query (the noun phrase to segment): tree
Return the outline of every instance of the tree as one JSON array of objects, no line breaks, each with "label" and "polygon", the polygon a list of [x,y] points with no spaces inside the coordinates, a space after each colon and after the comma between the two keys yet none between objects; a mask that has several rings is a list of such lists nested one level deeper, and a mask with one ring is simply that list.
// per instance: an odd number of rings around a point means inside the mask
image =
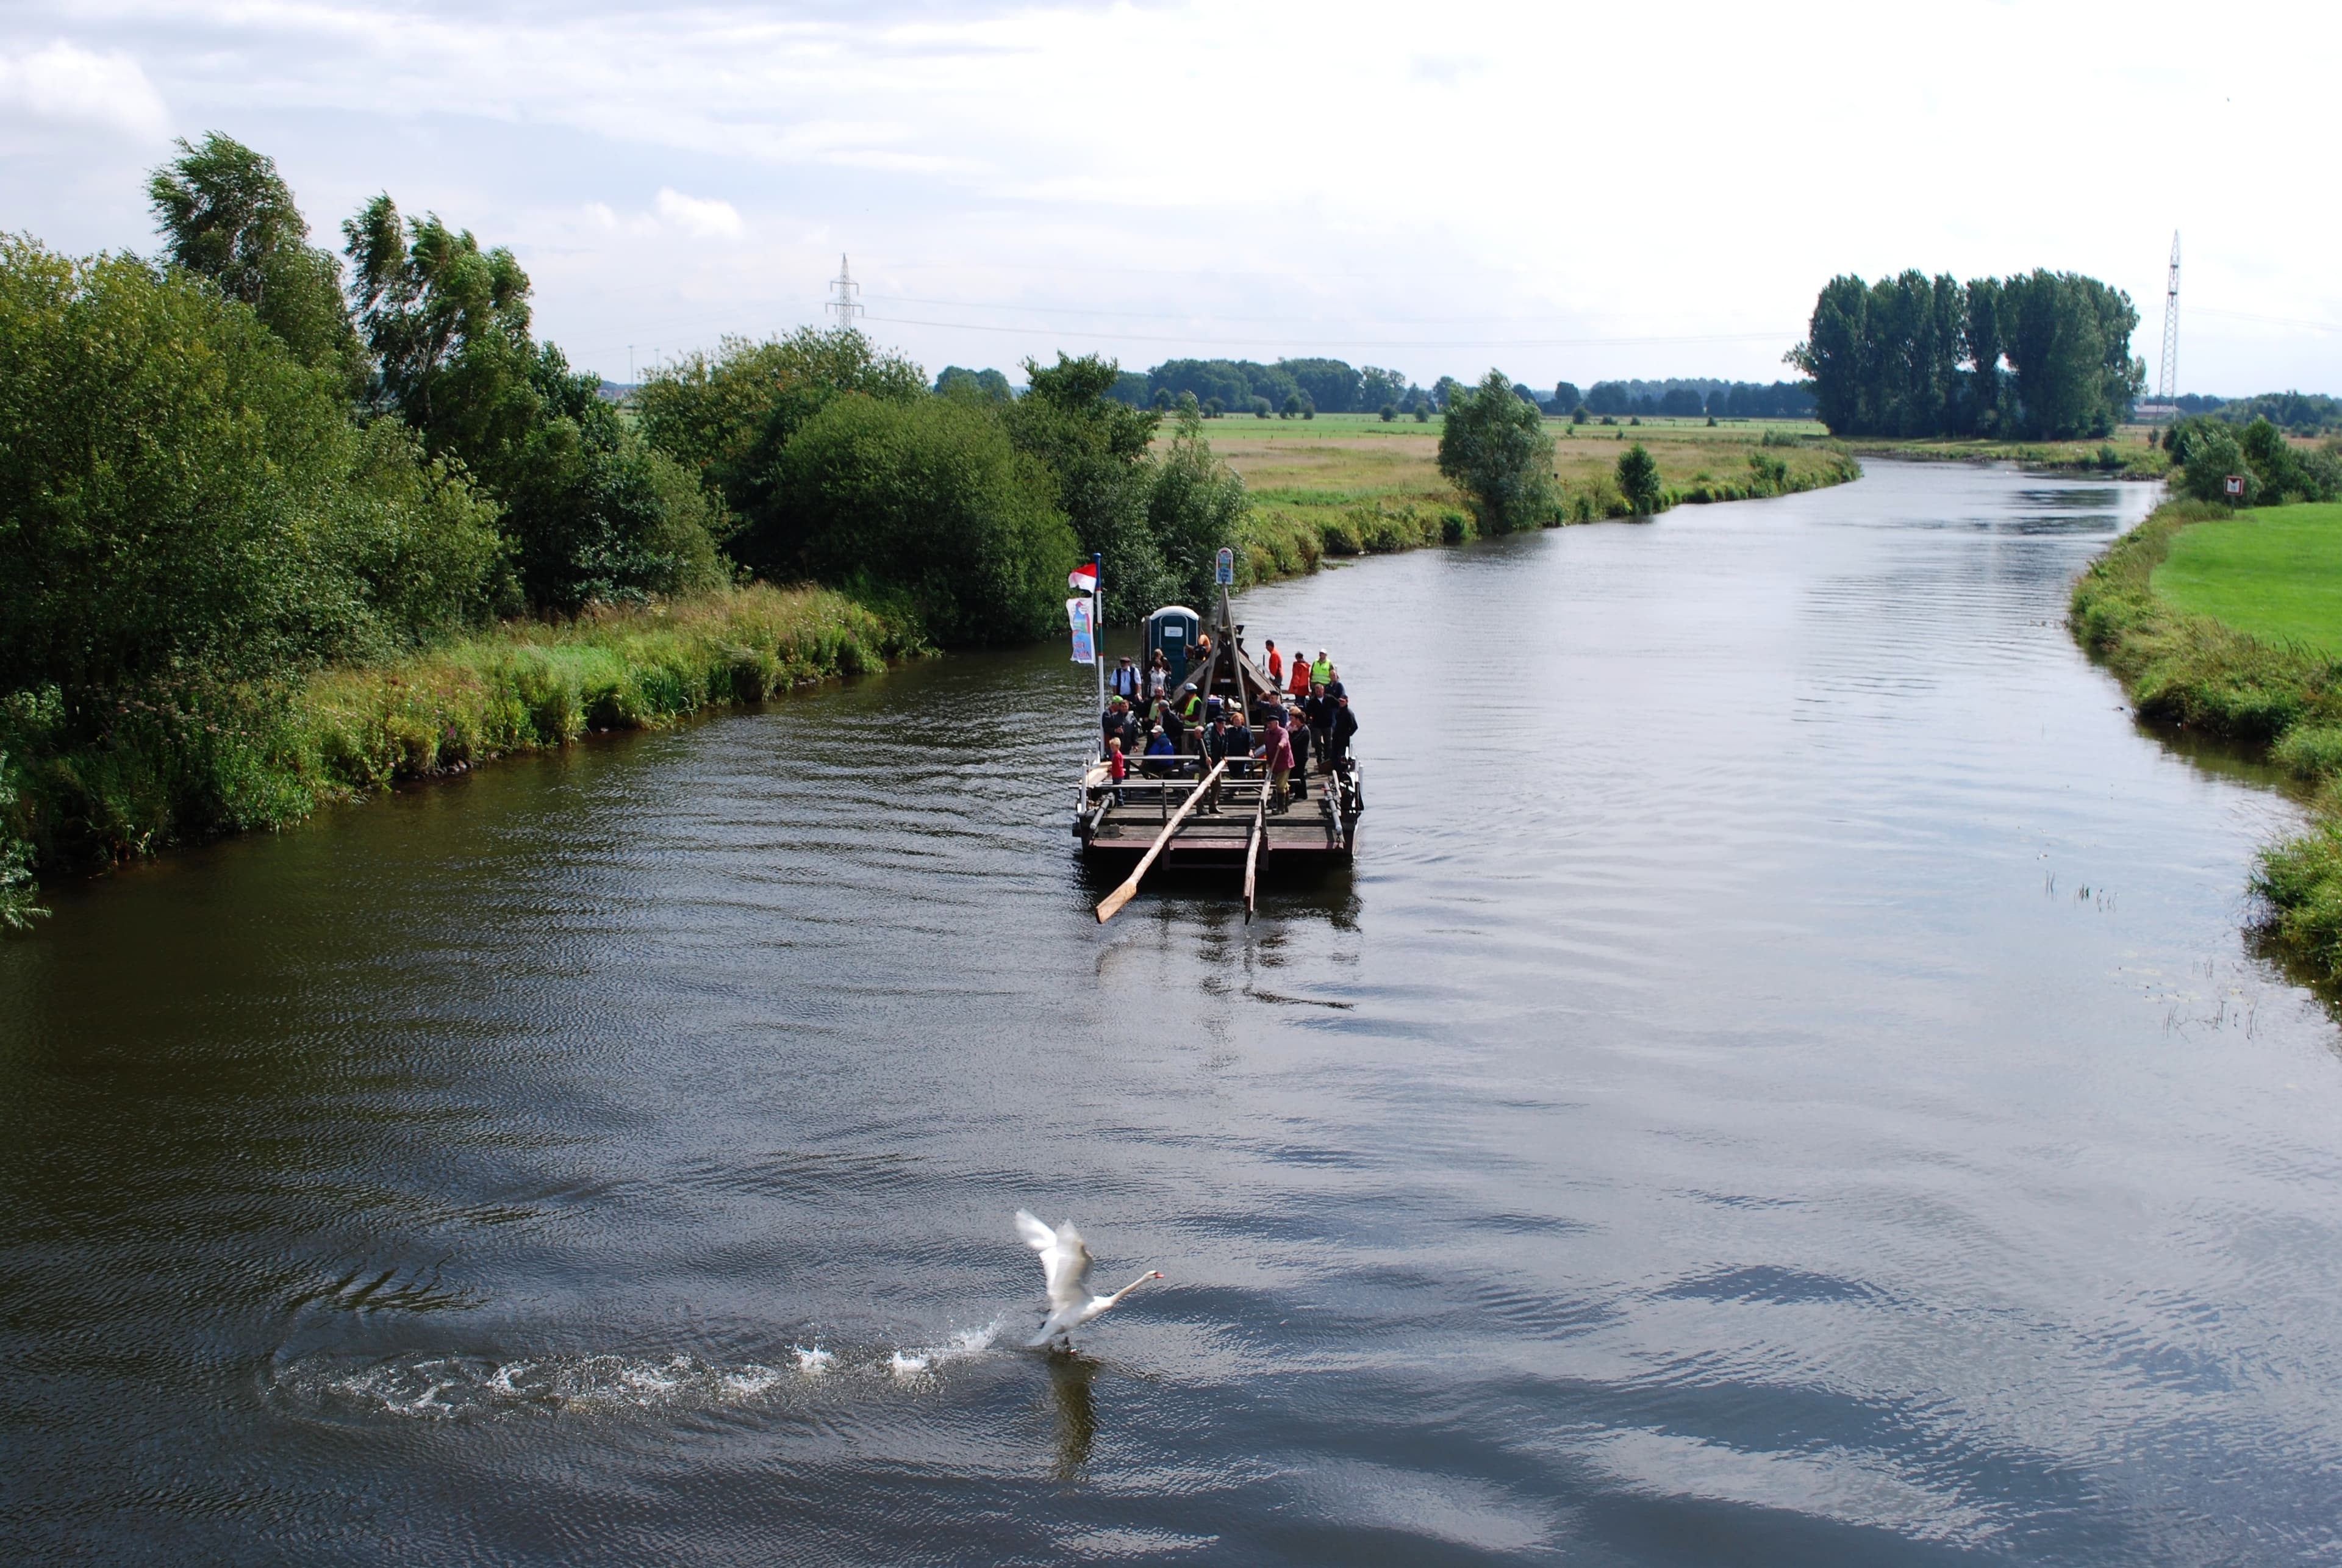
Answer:
[{"label": "tree", "polygon": [[1004,403],[1013,400],[1013,390],[1005,374],[990,367],[978,372],[952,365],[939,374],[935,382],[936,394],[970,397],[979,401]]},{"label": "tree", "polygon": [[1427,400],[1417,401],[1414,406],[1413,416],[1419,424],[1429,422],[1431,405]]},{"label": "tree", "polygon": [[1132,408],[1107,396],[1119,374],[1114,362],[1096,356],[1069,357],[1061,353],[1052,367],[1026,361],[1030,391],[1006,411],[1008,430],[1018,448],[1040,459],[1053,482],[1048,492],[1072,524],[1082,555],[1100,554],[1106,617],[1116,623],[1134,621],[1162,603],[1169,589],[1169,568],[1147,524],[1147,499],[1153,478],[1148,452],[1159,422],[1157,414]]},{"label": "tree", "polygon": [[1571,410],[1570,420],[1573,426],[1587,424],[1590,416],[1588,407],[1581,401]]},{"label": "tree", "polygon": [[1397,410],[1395,404],[1386,402],[1380,406],[1379,418],[1382,423],[1394,423],[1397,416]]},{"label": "tree", "polygon": [[[756,531],[771,518],[773,464],[791,436],[837,395],[857,393],[888,401],[907,402],[927,394],[921,369],[897,355],[880,351],[858,329],[803,327],[781,338],[725,337],[715,355],[694,352],[648,375],[635,395],[635,407],[646,438],[717,491],[729,509]],[[1007,379],[996,370],[937,378],[946,394],[997,403],[1009,402]],[[741,542],[753,553],[755,541]]]},{"label": "tree", "polygon": [[1408,384],[1405,375],[1393,370],[1369,365],[1360,368],[1357,395],[1359,407],[1372,407],[1386,404],[1400,404],[1407,394]]},{"label": "tree", "polygon": [[1173,438],[1156,472],[1147,504],[1148,526],[1166,567],[1169,594],[1200,605],[1211,598],[1216,552],[1232,542],[1249,504],[1242,479],[1211,453],[1191,403],[1180,412]]},{"label": "tree", "polygon": [[273,160],[215,131],[198,146],[177,139],[178,157],[152,173],[147,186],[150,206],[165,239],[165,253],[175,265],[212,280],[225,296],[245,305],[306,365],[336,372],[353,397],[362,390],[366,375],[364,355],[342,296],[340,264],[331,253],[308,245],[308,225]]},{"label": "tree", "polygon": [[2132,359],[2128,346],[2138,318],[2127,295],[2088,277],[2037,271],[2002,282],[2007,356],[2015,370],[2015,390],[2025,434],[2033,440],[2108,434],[2145,385],[2145,363]]},{"label": "tree", "polygon": [[1289,377],[1305,404],[1331,413],[1349,412],[1361,407],[1363,379],[1361,372],[1339,360],[1316,358],[1280,360],[1276,368]]},{"label": "tree", "polygon": [[[896,604],[917,617],[927,635],[946,645],[1011,642],[1036,637],[1062,624],[1065,573],[1079,551],[1073,529],[1049,500],[1051,479],[1038,457],[1017,449],[999,415],[958,399],[888,400],[849,392],[828,402],[780,451],[775,492],[786,497],[794,569],[872,602]],[[1111,376],[1094,394],[1105,401]]]},{"label": "tree", "polygon": [[[566,613],[586,604],[706,587],[721,579],[714,538],[719,521],[693,472],[647,446],[600,397],[598,375],[572,374],[560,352],[530,337],[529,279],[507,249],[484,250],[469,231],[451,231],[435,215],[405,222],[385,194],[345,224],[360,323],[378,369],[373,400],[414,427],[432,457],[458,459],[505,507],[504,524],[529,603]],[[913,371],[913,387],[924,394],[924,378]]]},{"label": "tree", "polygon": [[1463,492],[1485,535],[1545,524],[1555,514],[1552,441],[1535,405],[1524,403],[1500,371],[1492,369],[1476,389],[1451,393],[1438,452],[1439,471]]},{"label": "tree", "polygon": [[[1168,413],[1172,406],[1172,395],[1169,390],[1165,388],[1157,388],[1155,392],[1150,404],[1157,414]],[[1192,394],[1183,394],[1182,395],[1192,397]]]},{"label": "tree", "polygon": [[1280,406],[1278,412],[1280,417],[1288,419],[1298,415],[1303,411],[1303,402],[1297,392],[1288,394]]},{"label": "tree", "polygon": [[1650,515],[1661,509],[1664,497],[1657,464],[1646,449],[1638,441],[1619,456],[1616,468],[1616,478],[1618,488],[1636,516]]},{"label": "tree", "polygon": [[1700,394],[1688,387],[1669,388],[1661,397],[1657,412],[1668,417],[1695,417],[1705,412]]},{"label": "tree", "polygon": [[1553,406],[1557,413],[1567,414],[1576,409],[1584,402],[1583,394],[1576,385],[1565,380],[1556,384],[1553,399]]},{"label": "tree", "polygon": [[478,472],[492,472],[524,438],[538,415],[538,401],[528,381],[536,357],[530,333],[529,281],[508,248],[484,251],[469,231],[450,231],[435,214],[405,223],[385,193],[342,225],[355,271],[351,285],[359,324],[377,366],[372,399],[380,407],[397,413],[421,434],[434,456],[454,454]]}]

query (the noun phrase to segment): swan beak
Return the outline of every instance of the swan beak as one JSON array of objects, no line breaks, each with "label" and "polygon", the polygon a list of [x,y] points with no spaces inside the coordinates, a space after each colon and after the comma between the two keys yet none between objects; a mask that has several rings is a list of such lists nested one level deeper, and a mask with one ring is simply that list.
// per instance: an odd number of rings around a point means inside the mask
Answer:
[{"label": "swan beak", "polygon": [[1164,1273],[1159,1271],[1152,1272],[1151,1277],[1157,1280],[1161,1280],[1166,1277]]}]

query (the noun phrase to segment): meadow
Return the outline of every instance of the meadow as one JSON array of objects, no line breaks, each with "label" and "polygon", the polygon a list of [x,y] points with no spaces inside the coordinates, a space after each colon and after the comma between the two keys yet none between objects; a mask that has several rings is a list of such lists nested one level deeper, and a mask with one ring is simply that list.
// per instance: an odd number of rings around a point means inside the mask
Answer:
[{"label": "meadow", "polygon": [[[1376,414],[1321,414],[1312,420],[1223,418],[1204,426],[1213,451],[1244,478],[1254,506],[1238,540],[1241,580],[1266,581],[1315,568],[1325,558],[1401,550],[1471,537],[1474,523],[1464,499],[1436,468],[1443,420],[1384,422]],[[1624,514],[1614,476],[1618,457],[1631,443],[1640,442],[1656,460],[1670,505],[1776,494],[1843,482],[1859,472],[1817,423],[1728,420],[1711,426],[1704,419],[1579,426],[1551,421],[1556,474],[1575,522]]]},{"label": "meadow", "polygon": [[2232,519],[2197,524],[2175,535],[2164,562],[2151,574],[2153,592],[2184,613],[2207,616],[2264,641],[2295,645],[2342,658],[2342,504],[2305,504],[2250,511]]}]

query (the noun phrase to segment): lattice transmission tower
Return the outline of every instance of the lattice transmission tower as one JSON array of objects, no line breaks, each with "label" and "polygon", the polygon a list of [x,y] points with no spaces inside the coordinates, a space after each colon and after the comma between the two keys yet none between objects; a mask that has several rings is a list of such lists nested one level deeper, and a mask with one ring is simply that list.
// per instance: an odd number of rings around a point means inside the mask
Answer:
[{"label": "lattice transmission tower", "polygon": [[2178,310],[2180,267],[2180,235],[2175,231],[2167,277],[2167,305],[2157,400],[2168,405],[2175,399],[2178,341]]},{"label": "lattice transmission tower", "polygon": [[855,318],[864,313],[864,307],[856,298],[860,286],[851,276],[846,256],[842,253],[840,275],[830,282],[831,295],[825,307],[839,328],[853,327]]}]

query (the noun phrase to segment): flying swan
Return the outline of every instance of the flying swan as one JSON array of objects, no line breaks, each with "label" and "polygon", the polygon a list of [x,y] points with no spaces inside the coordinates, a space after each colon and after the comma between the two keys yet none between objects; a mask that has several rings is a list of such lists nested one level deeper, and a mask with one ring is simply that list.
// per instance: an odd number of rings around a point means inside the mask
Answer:
[{"label": "flying swan", "polygon": [[1042,1347],[1061,1337],[1069,1342],[1070,1331],[1112,1308],[1141,1283],[1166,1277],[1160,1272],[1148,1271],[1113,1294],[1086,1296],[1083,1287],[1094,1260],[1070,1219],[1054,1232],[1031,1213],[1020,1210],[1016,1217],[1020,1235],[1039,1255],[1045,1273],[1046,1297],[1050,1310],[1037,1334],[1027,1342],[1028,1348]]}]

